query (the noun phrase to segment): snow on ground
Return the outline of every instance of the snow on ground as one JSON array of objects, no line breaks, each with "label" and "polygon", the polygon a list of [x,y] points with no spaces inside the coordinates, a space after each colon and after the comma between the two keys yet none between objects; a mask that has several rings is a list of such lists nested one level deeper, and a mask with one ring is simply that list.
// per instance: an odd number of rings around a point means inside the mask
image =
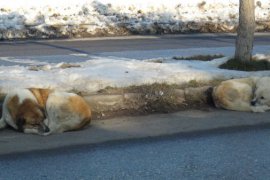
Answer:
[{"label": "snow on ground", "polygon": [[[163,59],[161,64],[149,59],[143,60],[111,58],[97,57],[92,57],[91,59],[85,62],[73,63],[76,67],[67,68],[63,68],[63,63],[54,64],[56,63],[35,62],[29,61],[30,65],[24,66],[20,65],[14,66],[0,66],[0,87],[3,92],[7,92],[15,88],[26,87],[55,88],[68,91],[74,90],[91,93],[109,86],[114,87],[123,87],[133,85],[139,85],[159,82],[157,83],[179,84],[190,82],[190,80],[205,81],[216,79],[226,79],[234,77],[259,76],[270,76],[270,71],[246,72],[227,70],[223,70],[216,67],[228,60],[228,57],[221,58],[206,62],[193,60],[186,61],[186,60],[177,61],[170,58]],[[262,57],[264,58],[267,56],[257,55],[258,58]],[[41,69],[37,71],[32,71],[34,70]],[[33,68],[34,65],[37,69]]]},{"label": "snow on ground", "polygon": [[[181,0],[172,0],[168,1],[160,0],[78,0],[74,1],[60,0],[0,0],[0,39],[21,38],[75,37],[108,35],[145,34],[191,32],[230,32],[234,31],[238,20],[238,14],[239,0],[191,0],[187,1]],[[256,0],[256,19],[258,23],[257,30],[262,31],[269,30],[270,4],[270,0]]]}]

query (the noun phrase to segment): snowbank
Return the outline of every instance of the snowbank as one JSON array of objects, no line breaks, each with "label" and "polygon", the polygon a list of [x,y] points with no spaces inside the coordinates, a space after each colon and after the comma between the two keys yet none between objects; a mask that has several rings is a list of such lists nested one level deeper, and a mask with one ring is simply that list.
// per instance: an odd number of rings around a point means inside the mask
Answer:
[{"label": "snowbank", "polygon": [[[70,91],[74,90],[88,93],[95,92],[108,86],[115,87],[124,87],[132,85],[138,85],[154,83],[180,84],[189,82],[191,80],[202,81],[207,81],[217,79],[228,79],[234,77],[261,76],[270,76],[270,71],[246,72],[220,69],[216,67],[228,60],[228,57],[207,61],[183,60],[179,61],[171,59],[163,59],[162,63],[151,60],[141,60],[105,58],[96,57],[88,61],[74,64],[68,68],[63,68],[63,64],[57,64],[41,62],[33,62],[31,66],[37,66],[37,69],[30,66],[0,66],[0,88],[3,92],[7,92],[15,88],[37,87],[44,88],[56,88],[62,90]],[[257,55],[258,58],[263,55]]]},{"label": "snowbank", "polygon": [[[74,37],[105,36],[135,34],[153,34],[168,33],[191,32],[234,32],[238,19],[238,12],[239,0],[191,0],[187,1],[181,0],[172,0],[168,1],[160,0],[91,0],[78,0],[74,1],[58,0],[12,0],[8,1],[4,0],[0,0],[0,39],[25,38]],[[270,24],[269,20],[270,14],[270,2],[267,0],[258,0],[256,3],[256,9],[257,31],[265,31],[270,29]]]}]

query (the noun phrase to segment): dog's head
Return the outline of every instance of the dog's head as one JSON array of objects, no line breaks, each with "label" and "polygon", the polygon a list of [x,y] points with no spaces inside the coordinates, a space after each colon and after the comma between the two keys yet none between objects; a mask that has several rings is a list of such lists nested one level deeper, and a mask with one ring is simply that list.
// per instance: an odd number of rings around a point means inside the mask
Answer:
[{"label": "dog's head", "polygon": [[18,111],[16,119],[16,124],[18,128],[18,130],[22,132],[29,133],[42,134],[47,133],[50,131],[48,127],[45,125],[44,121],[46,117],[45,118],[45,113],[42,107],[41,107],[36,103],[30,100],[26,99],[22,104],[18,110]]},{"label": "dog's head", "polygon": [[254,93],[254,97],[251,102],[251,105],[255,106],[258,105],[265,105],[270,106],[270,77],[263,77],[265,78],[262,78],[256,83],[256,87]]}]

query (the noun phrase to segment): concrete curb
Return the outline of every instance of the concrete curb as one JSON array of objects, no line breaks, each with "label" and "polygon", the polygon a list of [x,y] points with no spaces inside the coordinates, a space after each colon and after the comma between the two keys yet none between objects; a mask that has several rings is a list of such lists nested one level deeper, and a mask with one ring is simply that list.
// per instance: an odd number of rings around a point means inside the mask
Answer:
[{"label": "concrete curb", "polygon": [[92,108],[94,119],[106,119],[118,116],[127,115],[142,115],[154,113],[166,113],[179,111],[189,109],[199,108],[212,105],[211,98],[211,86],[201,86],[203,87],[192,88],[174,89],[170,89],[168,93],[160,90],[156,90],[153,92],[133,93],[111,94],[82,95],[87,102]]},{"label": "concrete curb", "polygon": [[8,129],[0,130],[0,155],[4,155],[18,153],[22,153],[34,151],[41,151],[59,148],[73,147],[75,146],[97,144],[107,142],[123,140],[134,139],[149,137],[164,136],[182,133],[187,133],[201,131],[207,131],[216,129],[220,129],[238,127],[270,124],[269,113],[260,113],[238,112],[212,109],[208,111],[191,110],[167,114],[154,114],[146,116],[126,117],[115,118],[107,120],[94,120],[90,127],[80,131],[74,132],[68,132],[44,137],[42,136],[21,133]]}]

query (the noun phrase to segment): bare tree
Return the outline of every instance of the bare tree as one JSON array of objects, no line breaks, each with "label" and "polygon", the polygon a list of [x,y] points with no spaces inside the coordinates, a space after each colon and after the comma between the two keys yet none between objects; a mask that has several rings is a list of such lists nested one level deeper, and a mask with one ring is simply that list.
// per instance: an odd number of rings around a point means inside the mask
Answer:
[{"label": "bare tree", "polygon": [[239,24],[237,32],[236,44],[235,57],[236,60],[245,61],[250,61],[252,57],[252,53],[254,37],[255,27],[255,9],[254,0],[240,0],[239,15]]}]

